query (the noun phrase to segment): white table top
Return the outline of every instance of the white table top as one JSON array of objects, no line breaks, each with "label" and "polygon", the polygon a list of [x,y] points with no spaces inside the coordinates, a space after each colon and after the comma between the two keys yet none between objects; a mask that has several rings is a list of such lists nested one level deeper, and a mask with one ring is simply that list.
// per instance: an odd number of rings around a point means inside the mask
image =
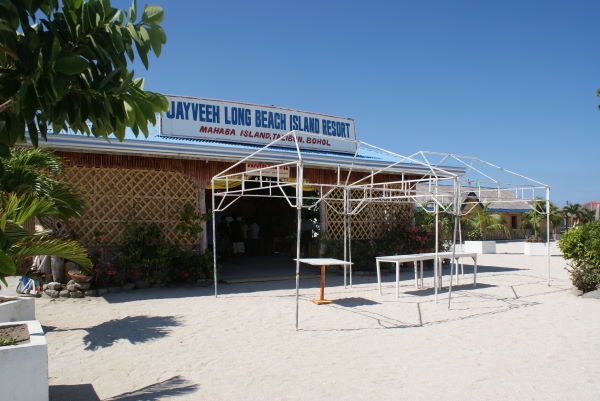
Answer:
[{"label": "white table top", "polygon": [[300,259],[295,259],[293,260],[298,260],[302,263],[313,265],[323,266],[324,265],[350,265],[354,263],[342,260],[330,258],[302,258]]},{"label": "white table top", "polygon": [[[434,259],[436,254],[434,253],[422,253],[418,254],[412,254],[396,255],[384,256],[376,257],[376,260],[383,261],[414,261],[423,260]],[[458,252],[454,252],[454,258],[469,257],[477,257],[477,253]],[[439,252],[437,257],[447,258],[451,258],[453,254],[450,250],[449,252]]]}]

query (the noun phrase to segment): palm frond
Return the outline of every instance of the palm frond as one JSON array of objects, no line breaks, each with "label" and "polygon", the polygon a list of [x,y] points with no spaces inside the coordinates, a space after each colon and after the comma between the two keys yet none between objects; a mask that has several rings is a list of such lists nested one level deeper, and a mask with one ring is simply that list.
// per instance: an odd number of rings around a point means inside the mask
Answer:
[{"label": "palm frond", "polygon": [[4,239],[12,243],[21,239],[26,238],[32,235],[29,231],[21,226],[16,224],[12,221],[8,220],[4,226],[4,231],[0,231],[3,235]]},{"label": "palm frond", "polygon": [[79,217],[84,213],[86,202],[82,195],[70,185],[65,183],[58,183],[53,185],[48,194],[49,198],[53,200],[60,216],[64,219],[71,217]]},{"label": "palm frond", "polygon": [[2,229],[4,229],[5,223],[7,221],[11,221],[15,224],[22,225],[30,218],[38,216],[55,216],[59,213],[52,201],[45,199],[37,199],[30,197],[20,197],[13,193],[12,193],[7,196],[0,196],[0,213],[2,213]]},{"label": "palm frond", "polygon": [[12,275],[16,274],[16,270],[17,270],[16,266],[10,256],[0,249],[0,277],[6,286],[7,284],[3,277],[5,276]]},{"label": "palm frond", "polygon": [[61,174],[63,170],[63,165],[61,159],[53,153],[43,148],[36,148],[16,147],[11,150],[11,156],[5,159],[4,163],[7,170],[24,168],[29,170],[33,169],[46,171],[53,174]]},{"label": "palm frond", "polygon": [[18,241],[11,246],[10,252],[13,256],[15,261],[22,261],[24,258],[33,256],[46,255],[61,257],[76,263],[86,269],[91,269],[92,264],[88,257],[87,252],[77,241],[65,240],[49,236],[32,236],[32,237]]}]

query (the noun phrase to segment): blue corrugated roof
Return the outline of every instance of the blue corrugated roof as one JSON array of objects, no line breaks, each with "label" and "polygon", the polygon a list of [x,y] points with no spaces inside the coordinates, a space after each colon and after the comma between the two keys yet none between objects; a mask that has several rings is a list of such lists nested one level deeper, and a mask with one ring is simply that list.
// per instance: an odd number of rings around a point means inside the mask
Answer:
[{"label": "blue corrugated roof", "polygon": [[[136,154],[147,156],[156,156],[215,159],[224,160],[238,160],[262,148],[260,145],[215,141],[193,138],[161,136],[158,126],[150,125],[148,138],[141,135],[137,137],[128,128],[124,142],[119,142],[115,137],[109,142],[102,138],[89,137],[71,132],[48,136],[48,146],[62,150],[85,152],[121,153]],[[357,155],[305,149],[301,150],[302,157],[306,164],[310,166],[339,165],[346,168],[352,166],[358,169],[376,169],[385,167],[400,160],[398,157],[368,147],[360,147]],[[259,159],[268,162],[287,162],[297,160],[297,152],[295,148],[273,146],[262,151]],[[414,163],[407,163],[403,162],[388,171],[393,172],[418,172],[422,173],[429,171],[428,167]],[[447,168],[450,171],[460,174],[465,170],[458,168]]]}]

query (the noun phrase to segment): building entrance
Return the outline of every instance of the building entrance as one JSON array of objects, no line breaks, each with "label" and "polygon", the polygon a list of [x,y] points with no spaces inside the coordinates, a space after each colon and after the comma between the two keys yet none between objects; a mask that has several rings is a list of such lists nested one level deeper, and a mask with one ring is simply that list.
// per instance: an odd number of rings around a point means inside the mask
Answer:
[{"label": "building entrance", "polygon": [[[290,207],[285,199],[277,198],[258,198],[242,197],[223,213],[217,214],[216,221],[217,247],[218,264],[220,265],[219,277],[226,282],[253,281],[284,279],[293,279],[295,274],[296,236],[297,225],[295,209]],[[314,217],[311,218],[303,215],[302,232],[302,251],[304,255],[316,256],[316,232],[317,223]],[[210,199],[206,202],[210,206]]]}]

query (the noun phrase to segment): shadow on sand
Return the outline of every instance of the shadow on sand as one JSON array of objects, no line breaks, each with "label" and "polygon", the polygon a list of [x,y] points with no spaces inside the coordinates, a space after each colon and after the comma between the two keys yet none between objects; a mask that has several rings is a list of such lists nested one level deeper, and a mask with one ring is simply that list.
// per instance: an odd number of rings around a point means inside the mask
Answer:
[{"label": "shadow on sand", "polygon": [[79,400],[94,401],[100,401],[100,400],[92,384],[80,384],[76,385],[49,385],[49,400],[52,401]]},{"label": "shadow on sand", "polygon": [[340,306],[345,307],[355,307],[371,305],[376,305],[380,303],[369,299],[358,297],[352,297],[350,298],[343,298],[334,300],[333,303]]},{"label": "shadow on sand", "polygon": [[[475,288],[472,283],[467,283],[458,285],[454,284],[452,287],[452,292],[477,290],[487,288],[498,287],[495,285],[481,283],[478,283]],[[430,296],[435,294],[435,288],[423,288],[425,289],[413,290],[406,290],[402,291],[402,294],[405,294],[417,296]],[[444,286],[438,293],[439,294],[448,293],[448,287],[446,282]]]},{"label": "shadow on sand", "polygon": [[199,386],[180,376],[174,376],[172,378],[129,392],[106,399],[105,401],[153,401],[162,399],[166,397],[182,396],[198,391]]},{"label": "shadow on sand", "polygon": [[[214,296],[214,286],[185,285],[180,287],[158,288],[152,288],[120,293],[107,294],[102,297],[108,302],[112,304],[154,299],[171,299],[197,297]],[[218,282],[218,295],[251,294],[257,292],[280,290],[295,290],[295,279],[291,279],[270,281],[256,281],[232,283]],[[300,289],[319,288],[319,279],[314,277],[314,271],[302,269],[300,279]],[[375,284],[377,279],[374,271],[361,272],[353,276],[353,284]],[[326,283],[327,287],[344,285],[340,269],[327,272]],[[513,272],[525,270],[521,268],[486,266],[478,266],[478,273],[484,273]],[[408,282],[413,280],[412,269],[404,267],[401,272],[401,282]],[[389,271],[382,271],[382,283],[395,282],[395,273]],[[470,276],[473,272],[473,265],[464,265],[464,271],[465,275],[464,280],[471,280]],[[433,269],[424,270],[424,280],[433,278]],[[445,265],[443,269],[444,276],[448,275],[450,270],[449,266]],[[293,276],[293,270],[288,275]]]},{"label": "shadow on sand", "polygon": [[[171,378],[142,388],[105,399],[104,401],[152,401],[164,399],[166,397],[171,397],[184,396],[197,391],[199,386],[180,376],[175,376]],[[49,386],[50,401],[82,400],[89,401],[101,401],[92,384],[80,384],[78,385],[53,385]]]},{"label": "shadow on sand", "polygon": [[85,345],[85,350],[94,350],[111,346],[117,341],[123,339],[128,340],[131,344],[142,343],[164,337],[170,333],[170,327],[174,327],[180,324],[176,316],[140,316],[130,316],[120,319],[115,319],[87,328],[79,328],[61,329],[51,326],[43,326],[45,332],[80,330],[88,332],[83,338]]}]

